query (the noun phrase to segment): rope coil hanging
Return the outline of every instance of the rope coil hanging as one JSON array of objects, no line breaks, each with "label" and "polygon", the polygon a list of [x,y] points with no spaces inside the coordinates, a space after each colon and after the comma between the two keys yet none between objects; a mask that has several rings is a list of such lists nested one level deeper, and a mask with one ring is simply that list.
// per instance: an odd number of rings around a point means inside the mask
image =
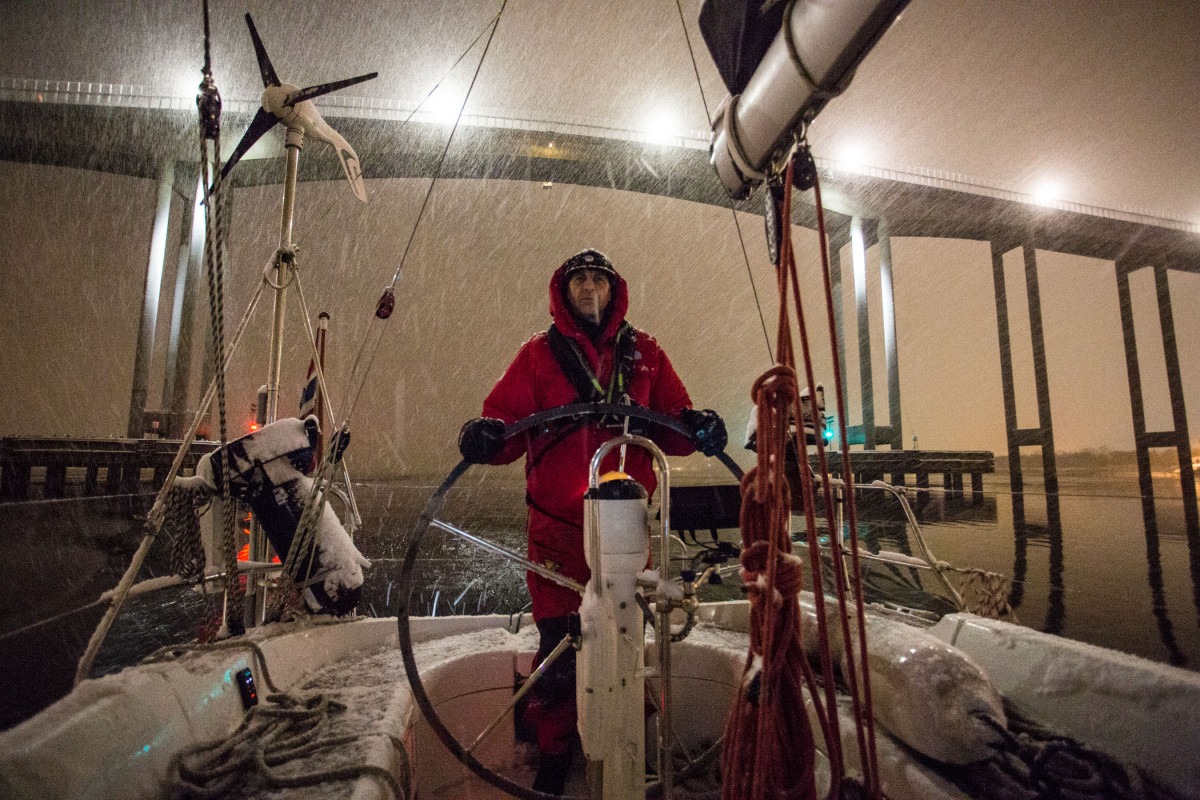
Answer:
[{"label": "rope coil hanging", "polygon": [[[741,580],[751,603],[750,645],[742,683],[726,731],[726,744],[723,755],[723,797],[727,800],[738,798],[785,797],[801,800],[815,800],[815,745],[803,699],[805,659],[800,640],[798,595],[803,585],[803,563],[790,552],[790,492],[783,469],[787,438],[787,416],[796,387],[794,371],[785,366],[775,366],[755,382],[753,394],[757,408],[759,437],[758,464],[743,476],[740,526],[742,530]],[[788,750],[802,754],[800,758],[788,755]]]},{"label": "rope coil hanging", "polygon": [[208,502],[208,493],[206,489],[186,488],[176,485],[167,494],[161,530],[166,532],[171,543],[171,571],[187,582],[203,580],[206,559],[201,538],[199,515],[199,508]]},{"label": "rope coil hanging", "polygon": [[[776,337],[776,364],[756,381],[752,393],[757,415],[758,461],[742,482],[742,579],[751,603],[751,644],[742,684],[726,730],[724,800],[757,800],[765,797],[816,798],[814,738],[808,720],[801,680],[807,685],[830,763],[832,797],[880,797],[861,605],[847,603],[848,588],[840,567],[833,570],[843,641],[852,642],[848,614],[858,613],[858,659],[852,646],[847,648],[848,675],[863,778],[862,785],[846,776],[839,729],[835,681],[825,620],[820,554],[816,531],[814,479],[806,457],[799,457],[800,484],[807,527],[812,591],[821,610],[818,615],[823,693],[802,651],[797,596],[804,582],[800,558],[790,553],[791,488],[783,475],[789,444],[797,454],[807,454],[802,423],[791,433],[791,421],[805,419],[798,383],[789,299],[794,305],[801,357],[809,387],[815,383],[791,237],[791,186],[796,160],[812,158],[802,142],[799,155],[788,159],[779,218],[782,236],[776,283],[780,300]],[[816,438],[834,565],[842,565],[840,528],[834,517],[834,503],[821,435]],[[818,188],[816,197],[827,307],[833,344],[839,418],[845,419],[837,362],[827,250]],[[847,502],[857,596],[861,597],[858,572],[856,520],[851,492]]]}]

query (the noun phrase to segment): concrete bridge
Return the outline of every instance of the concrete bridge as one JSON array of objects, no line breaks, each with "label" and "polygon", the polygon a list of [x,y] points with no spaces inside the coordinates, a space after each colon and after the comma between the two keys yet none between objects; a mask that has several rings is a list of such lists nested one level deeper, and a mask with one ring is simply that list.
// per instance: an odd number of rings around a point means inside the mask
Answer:
[{"label": "concrete bridge", "polygon": [[[1188,531],[1200,537],[1195,484],[1168,273],[1172,271],[1200,272],[1200,234],[1183,223],[1069,204],[1039,207],[1026,196],[967,185],[953,175],[888,173],[854,174],[824,170],[836,298],[847,266],[856,273],[854,312],[835,308],[842,359],[848,345],[858,348],[862,415],[851,431],[865,451],[904,450],[890,243],[894,237],[938,237],[988,242],[991,248],[1005,422],[1016,518],[1024,520],[1021,448],[1040,450],[1052,525],[1057,517],[1058,480],[1037,264],[1037,250],[1050,250],[1110,261],[1117,288],[1141,491],[1148,522],[1154,513],[1149,451],[1159,447],[1177,451]],[[176,100],[122,94],[116,90],[46,82],[8,82],[0,86],[0,160],[65,166],[152,178],[161,186],[155,230],[168,225],[172,194],[192,201],[195,193],[195,111]],[[455,150],[441,167],[440,178],[507,179],[603,187],[659,195],[725,207],[730,206],[696,141],[650,147],[613,132],[573,125],[476,118],[457,133]],[[355,100],[339,106],[332,98],[324,116],[359,147],[365,178],[433,176],[446,137],[442,127],[412,123],[400,127],[401,111]],[[1166,430],[1148,430],[1142,366],[1139,361],[1129,275],[1142,270],[1152,271],[1173,422]],[[1037,425],[1019,428],[1009,319],[1013,303],[1027,306],[1034,365]],[[129,437],[141,437],[147,413],[148,359],[156,319],[144,318],[129,412]],[[875,406],[869,319],[876,313],[883,323],[888,402],[883,410]],[[175,354],[189,342],[172,341],[172,405],[166,419],[181,419],[186,409],[187,359]],[[278,182],[281,158],[248,161],[232,174],[237,186]],[[333,159],[308,159],[301,162],[299,180],[340,180],[339,167]],[[880,308],[871,308],[865,291],[866,251],[875,247],[882,294]],[[1006,285],[1004,255],[1019,250],[1024,270],[1024,296],[1011,297]],[[179,268],[194,287],[200,259],[195,241],[181,252]],[[241,130],[253,109],[230,106],[225,130]],[[814,208],[798,201],[793,222],[815,229]],[[147,286],[162,272],[162,252],[147,267]],[[851,243],[852,263],[844,266],[839,253]],[[547,132],[553,133],[554,150],[546,149]],[[88,130],[85,142],[72,134]],[[180,204],[189,215],[193,202]]]}]

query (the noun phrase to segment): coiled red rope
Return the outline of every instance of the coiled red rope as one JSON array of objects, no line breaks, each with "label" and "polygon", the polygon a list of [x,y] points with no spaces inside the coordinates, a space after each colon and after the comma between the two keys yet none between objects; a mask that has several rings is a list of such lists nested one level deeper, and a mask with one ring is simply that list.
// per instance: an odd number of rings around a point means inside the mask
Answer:
[{"label": "coiled red rope", "polygon": [[741,577],[751,605],[750,647],[737,699],[727,726],[723,763],[723,799],[732,800],[772,797],[815,800],[815,744],[802,693],[807,665],[800,637],[798,596],[804,581],[802,561],[790,552],[790,489],[784,475],[788,411],[797,392],[794,369],[777,365],[756,381],[753,391],[758,419],[758,465],[747,472],[742,481],[741,529],[742,533]]},{"label": "coiled red rope", "polygon": [[[727,725],[723,764],[723,800],[760,800],[764,798],[815,799],[815,744],[802,689],[808,687],[831,767],[831,797],[845,798],[860,793],[857,783],[846,778],[837,711],[836,688],[826,620],[815,512],[814,478],[808,464],[789,305],[794,305],[799,342],[808,386],[815,384],[791,238],[791,183],[794,162],[788,164],[783,200],[778,216],[783,233],[778,274],[777,364],[757,379],[751,392],[757,415],[757,465],[746,473],[741,485],[742,580],[751,604],[750,647],[738,696]],[[804,582],[803,561],[790,551],[791,489],[784,475],[787,451],[790,442],[799,456],[800,485],[808,532],[809,571],[817,604],[823,693],[804,655],[797,598]],[[878,800],[880,793],[866,660],[849,647],[845,659],[866,794]],[[815,437],[834,565],[835,585],[843,642],[852,642],[848,613],[858,614],[858,653],[866,653],[861,603],[850,613],[842,565],[841,536],[835,522],[833,493],[821,435]],[[833,322],[828,252],[818,185],[816,199],[839,420],[845,417]],[[853,491],[846,494],[856,596],[861,597]],[[841,426],[845,486],[852,486],[845,429]],[[793,435],[791,420],[798,421]]]}]

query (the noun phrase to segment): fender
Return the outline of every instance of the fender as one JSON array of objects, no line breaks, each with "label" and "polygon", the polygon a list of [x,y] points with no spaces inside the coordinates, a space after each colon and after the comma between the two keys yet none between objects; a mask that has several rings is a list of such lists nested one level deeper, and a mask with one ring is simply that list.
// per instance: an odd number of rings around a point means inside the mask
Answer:
[{"label": "fender", "polygon": [[[1002,698],[981,667],[960,650],[925,631],[902,622],[869,615],[865,618],[868,648],[867,661],[875,719],[890,733],[918,752],[944,763],[966,764],[991,758],[1002,739],[1000,732],[1008,726]],[[806,654],[812,659],[818,648],[817,611],[810,592],[800,598],[802,637]],[[845,675],[846,653],[835,603],[826,603],[831,655]],[[857,643],[856,622],[851,618],[851,638]]]}]

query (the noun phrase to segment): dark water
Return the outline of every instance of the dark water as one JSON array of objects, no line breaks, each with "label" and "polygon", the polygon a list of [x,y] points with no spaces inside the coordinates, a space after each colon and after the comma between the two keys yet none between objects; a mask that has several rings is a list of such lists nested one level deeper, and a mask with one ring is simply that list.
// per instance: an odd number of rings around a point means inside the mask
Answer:
[{"label": "dark water", "polygon": [[[1200,671],[1200,534],[1187,530],[1177,477],[1156,479],[1153,514],[1147,515],[1133,474],[1061,473],[1058,514],[1037,491],[1041,476],[1025,474],[1027,490],[1015,514],[1007,474],[987,476],[982,501],[934,493],[918,506],[918,517],[935,556],[954,565],[979,567],[1011,578],[1010,601],[1022,625]],[[0,582],[0,673],[3,677],[0,726],[7,727],[30,715],[69,690],[77,662],[103,609],[96,601],[100,593],[114,586],[141,538],[141,524],[130,517],[130,498],[111,500],[71,500],[0,505],[0,531],[8,557],[5,581]],[[414,610],[441,615],[483,612],[515,613],[529,608],[522,571],[514,564],[435,530],[426,536],[418,578],[414,585]],[[355,541],[375,565],[367,574],[360,614],[394,615],[399,597],[398,573],[414,522],[436,485],[433,481],[367,483],[355,487],[364,521]],[[163,644],[191,639],[215,610],[215,601],[181,587],[130,600],[96,661],[96,673],[132,663]],[[524,490],[507,474],[477,469],[458,482],[439,518],[518,551],[523,550]],[[868,550],[913,551],[899,508],[871,494],[861,504],[859,533]],[[140,578],[168,574],[169,544],[160,536]],[[703,598],[738,596],[732,580],[704,590]]]}]

